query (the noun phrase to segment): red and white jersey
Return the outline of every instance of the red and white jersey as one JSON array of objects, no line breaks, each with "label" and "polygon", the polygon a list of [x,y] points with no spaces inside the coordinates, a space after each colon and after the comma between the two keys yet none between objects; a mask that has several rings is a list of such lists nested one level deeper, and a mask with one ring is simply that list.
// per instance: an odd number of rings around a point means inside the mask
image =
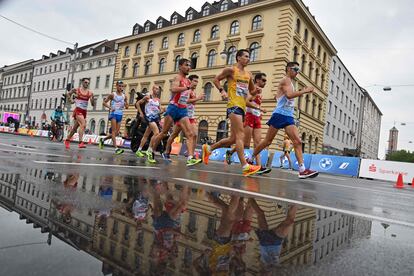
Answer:
[{"label": "red and white jersey", "polygon": [[[261,116],[261,112],[260,109],[250,108],[252,107],[247,107],[246,109],[246,113],[249,113],[255,116],[259,117]],[[254,98],[253,102],[257,104],[259,108],[261,105],[262,101],[262,97],[259,95],[258,95]]]},{"label": "red and white jersey", "polygon": [[[190,89],[179,93],[175,93],[170,101],[170,104],[173,104],[180,108],[187,108],[187,103],[190,96],[190,92],[191,90]],[[190,87],[191,83],[191,81],[190,80],[186,78],[182,78],[180,81],[180,87]]]},{"label": "red and white jersey", "polygon": [[87,93],[82,93],[80,88],[79,87],[76,91],[76,93],[75,104],[76,108],[81,108],[79,109],[87,110],[88,106],[89,99],[91,98],[92,94],[88,89]]}]

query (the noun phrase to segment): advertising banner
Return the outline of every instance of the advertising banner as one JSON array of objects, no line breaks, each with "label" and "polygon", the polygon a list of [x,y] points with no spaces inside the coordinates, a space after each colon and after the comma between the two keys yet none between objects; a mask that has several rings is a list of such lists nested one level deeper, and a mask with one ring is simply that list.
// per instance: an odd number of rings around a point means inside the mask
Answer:
[{"label": "advertising banner", "polygon": [[340,156],[326,155],[314,154],[312,156],[310,168],[311,170],[315,170],[324,173],[341,175],[358,176],[358,171],[359,167],[360,159],[356,157],[350,157]]},{"label": "advertising banner", "polygon": [[[280,163],[280,158],[283,153],[284,152],[279,151],[275,151],[273,156],[272,163],[272,167],[280,167],[281,161]],[[311,163],[312,154],[305,154],[307,153],[303,154],[304,162],[306,168],[309,168]],[[293,151],[291,154],[290,152],[290,156],[292,163],[292,165],[294,170],[298,170],[298,163],[295,155]],[[289,168],[289,163],[286,157],[282,160],[283,165],[283,169],[284,167],[286,169]]]},{"label": "advertising banner", "polygon": [[399,173],[401,173],[403,177],[403,183],[411,183],[414,177],[414,164],[412,163],[398,162],[367,159],[362,159],[359,172],[359,177],[371,178],[376,179],[392,181],[396,181]]},{"label": "advertising banner", "polygon": [[[268,160],[269,154],[268,150],[263,150],[260,154],[260,156],[261,162],[263,166],[266,166]],[[252,160],[253,149],[245,149],[244,151],[244,155],[247,160],[247,158],[251,160]],[[231,159],[233,163],[240,163],[239,157],[238,157],[237,153],[234,153]]]}]

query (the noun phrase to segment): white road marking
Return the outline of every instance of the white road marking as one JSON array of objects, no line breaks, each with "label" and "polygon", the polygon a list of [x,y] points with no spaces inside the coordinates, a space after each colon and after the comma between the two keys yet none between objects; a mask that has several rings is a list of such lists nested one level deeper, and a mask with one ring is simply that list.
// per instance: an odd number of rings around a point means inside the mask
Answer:
[{"label": "white road marking", "polygon": [[0,145],[8,147],[18,148],[27,150],[32,151],[37,151],[37,149],[34,149],[25,147],[21,147],[16,145],[12,145],[1,143],[0,144]]},{"label": "white road marking", "polygon": [[[304,181],[313,183],[318,184],[334,186],[345,188],[347,188],[356,189],[385,194],[389,194],[395,196],[397,195],[410,198],[414,198],[414,193],[410,193],[410,194],[402,192],[398,190],[391,192],[390,189],[373,189],[362,187],[344,185],[327,182],[319,181],[308,179],[304,180]],[[254,175],[256,176],[251,176],[249,177],[283,181],[292,182],[293,182],[297,183],[300,179],[296,180],[284,178],[279,178],[264,176],[260,176]],[[226,175],[232,175],[240,177],[243,175],[229,172],[222,172],[205,170],[195,169],[191,169],[191,171],[207,172],[210,173]],[[391,185],[390,188],[392,189]]]},{"label": "white road marking", "polygon": [[69,156],[54,154],[45,153],[37,152],[29,152],[16,150],[2,149],[0,147],[0,151],[16,153],[23,153],[33,155],[39,155],[48,156],[59,157],[72,158]]},{"label": "white road marking", "polygon": [[140,166],[120,165],[110,164],[90,163],[80,163],[62,162],[58,162],[42,161],[38,161],[37,160],[33,161],[33,162],[41,164],[45,164],[62,165],[69,165],[78,166],[87,166],[104,167],[108,167],[127,168],[131,168],[150,169],[159,170],[162,168],[156,167]]},{"label": "white road marking", "polygon": [[274,196],[250,191],[242,190],[235,188],[218,185],[204,182],[197,181],[189,179],[181,178],[173,178],[173,180],[178,181],[196,184],[199,185],[206,186],[218,189],[223,190],[246,194],[251,196],[256,197],[264,198],[272,200],[277,200],[291,203],[309,207],[318,209],[322,209],[341,213],[375,220],[385,222],[407,226],[414,227],[414,223],[410,222],[392,219],[362,213],[354,211],[351,211],[343,209],[332,207],[296,200]]}]

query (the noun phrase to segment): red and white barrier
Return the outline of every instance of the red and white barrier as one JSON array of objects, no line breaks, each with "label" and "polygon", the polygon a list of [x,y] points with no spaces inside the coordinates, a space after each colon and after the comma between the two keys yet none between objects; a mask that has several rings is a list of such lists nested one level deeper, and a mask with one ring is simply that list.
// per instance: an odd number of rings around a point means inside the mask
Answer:
[{"label": "red and white barrier", "polygon": [[362,159],[360,164],[359,177],[371,178],[375,179],[391,181],[396,181],[398,174],[402,174],[404,183],[410,183],[414,177],[414,164],[412,163],[398,162],[367,159]]}]

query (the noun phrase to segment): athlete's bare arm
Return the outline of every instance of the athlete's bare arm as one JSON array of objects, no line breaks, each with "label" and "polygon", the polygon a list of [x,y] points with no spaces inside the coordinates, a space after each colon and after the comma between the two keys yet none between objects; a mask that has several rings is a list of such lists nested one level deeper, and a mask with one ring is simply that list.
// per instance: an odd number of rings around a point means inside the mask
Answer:
[{"label": "athlete's bare arm", "polygon": [[204,92],[203,94],[202,92],[199,96],[189,99],[188,98],[188,103],[194,103],[201,100],[204,100],[205,96]]},{"label": "athlete's bare arm", "polygon": [[136,105],[136,106],[139,113],[142,119],[143,117],[144,119],[144,114],[141,108],[141,106],[143,103],[147,103],[147,101],[151,98],[148,96],[143,97],[141,100],[139,100]]},{"label": "athlete's bare arm", "polygon": [[249,84],[249,90],[250,94],[254,96],[255,95],[260,93],[261,92],[261,88],[256,86],[253,81],[253,77],[251,73],[249,72],[250,77]]},{"label": "athlete's bare arm", "polygon": [[230,67],[226,67],[228,68],[224,68],[220,74],[216,75],[213,81],[213,82],[215,86],[220,92],[221,89],[222,91],[221,94],[222,98],[225,99],[228,97],[226,91],[222,90],[221,81],[225,79],[229,80],[234,74],[234,69]]},{"label": "athlete's bare arm", "polygon": [[173,81],[171,87],[171,92],[174,94],[183,92],[189,89],[188,87],[184,87],[180,86],[181,77],[180,76],[176,76]]},{"label": "athlete's bare arm", "polygon": [[260,109],[258,105],[254,102],[255,96],[254,96],[250,94],[249,93],[246,99],[246,106],[252,108],[256,109]]},{"label": "athlete's bare arm", "polygon": [[103,106],[109,109],[110,110],[111,110],[111,106],[107,103],[113,100],[113,94],[108,95],[105,99],[104,97]]},{"label": "athlete's bare arm", "polygon": [[281,89],[283,94],[285,94],[288,99],[292,99],[300,96],[307,93],[312,93],[314,92],[314,88],[312,87],[306,87],[303,89],[295,92],[291,84],[291,80],[288,80],[290,79],[286,77],[281,81],[280,88]]},{"label": "athlete's bare arm", "polygon": [[124,105],[125,109],[128,109],[129,108],[128,99],[128,98],[125,94]]},{"label": "athlete's bare arm", "polygon": [[95,100],[94,95],[91,91],[90,94],[90,102],[93,107],[95,107],[95,102],[96,104]]}]

